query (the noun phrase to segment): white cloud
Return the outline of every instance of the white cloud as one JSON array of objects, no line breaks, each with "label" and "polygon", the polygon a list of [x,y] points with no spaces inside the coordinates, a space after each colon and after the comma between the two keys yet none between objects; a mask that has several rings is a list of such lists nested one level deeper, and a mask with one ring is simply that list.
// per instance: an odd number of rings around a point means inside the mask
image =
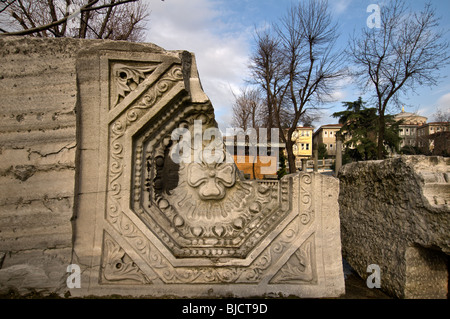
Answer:
[{"label": "white cloud", "polygon": [[348,96],[353,94],[355,89],[353,86],[353,81],[352,77],[347,75],[347,76],[341,78],[334,83],[335,87],[333,91],[331,92],[329,96],[324,99],[324,102],[332,103],[336,103],[337,102],[340,106],[340,102],[342,102],[346,100],[346,99],[350,97]]},{"label": "white cloud", "polygon": [[150,1],[151,12],[148,35],[146,40],[164,48],[168,50],[187,50],[195,54],[201,81],[205,92],[211,100],[215,109],[216,118],[221,129],[225,128],[229,124],[233,96],[229,87],[236,88],[242,85],[247,73],[247,61],[249,53],[250,33],[236,25],[231,25],[227,23],[230,13],[226,11],[219,11],[219,2],[210,0],[172,0],[168,1]]},{"label": "white cloud", "polygon": [[336,14],[340,14],[344,13],[349,6],[351,4],[352,0],[334,0],[336,1],[331,1],[330,3],[334,9],[334,10]]},{"label": "white cloud", "polygon": [[442,95],[433,103],[432,104],[428,103],[424,106],[420,107],[420,108],[417,113],[428,118],[428,122],[434,121],[434,116],[438,110],[440,110],[444,112],[450,112],[450,93],[445,93],[447,94]]},{"label": "white cloud", "polygon": [[439,108],[443,110],[447,110],[447,112],[450,108],[450,93],[443,95],[437,102],[438,109]]}]

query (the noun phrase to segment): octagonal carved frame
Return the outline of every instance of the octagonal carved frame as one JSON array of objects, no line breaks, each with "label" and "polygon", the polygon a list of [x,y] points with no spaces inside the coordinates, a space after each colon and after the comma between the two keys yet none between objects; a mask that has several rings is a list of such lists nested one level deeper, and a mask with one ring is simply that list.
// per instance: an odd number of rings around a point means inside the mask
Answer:
[{"label": "octagonal carved frame", "polygon": [[[323,232],[321,212],[326,208],[322,200],[315,199],[314,193],[322,190],[323,178],[313,173],[288,175],[279,181],[244,180],[233,163],[208,165],[201,163],[173,165],[167,155],[177,142],[170,139],[171,132],[181,125],[191,130],[193,121],[202,120],[206,127],[217,126],[210,101],[202,91],[193,56],[184,52],[129,53],[125,58],[121,52],[106,50],[98,54],[102,111],[99,112],[98,161],[107,163],[96,172],[98,180],[97,198],[103,198],[95,208],[95,222],[86,216],[87,223],[94,223],[93,251],[85,256],[91,265],[90,287],[96,291],[104,291],[105,287],[120,287],[126,291],[140,287],[140,294],[176,293],[178,285],[187,285],[190,295],[203,294],[212,283],[220,295],[233,286],[238,295],[251,295],[247,285],[255,285],[263,293],[281,291],[307,296],[320,286],[321,294],[326,295]],[[217,188],[208,193],[201,186],[211,185]],[[76,240],[76,253],[82,258],[83,252]]]}]

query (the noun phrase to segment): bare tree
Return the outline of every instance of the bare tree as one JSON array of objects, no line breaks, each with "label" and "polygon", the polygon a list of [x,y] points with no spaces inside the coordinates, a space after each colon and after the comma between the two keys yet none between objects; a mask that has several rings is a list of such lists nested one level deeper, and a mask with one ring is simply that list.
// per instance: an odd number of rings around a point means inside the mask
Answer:
[{"label": "bare tree", "polygon": [[281,50],[280,41],[273,33],[268,26],[261,31],[255,31],[255,37],[256,47],[252,56],[251,56],[249,68],[251,72],[252,82],[257,85],[262,89],[264,96],[266,108],[265,112],[264,126],[269,129],[276,127],[274,119],[274,115],[275,109],[279,109],[282,105],[286,89],[286,72],[284,60]]},{"label": "bare tree", "polygon": [[137,0],[32,0],[10,0],[3,3],[0,12],[2,25],[8,24],[8,31],[5,26],[0,29],[2,35],[34,35],[40,37],[66,37],[107,39],[137,41],[143,40],[145,23],[149,15],[148,4]]},{"label": "bare tree", "polygon": [[237,96],[233,93],[235,100],[233,107],[233,117],[232,126],[242,128],[244,132],[249,128],[260,128],[263,121],[263,108],[264,106],[259,91],[253,88],[244,88]]},{"label": "bare tree", "polygon": [[335,44],[338,37],[336,32],[337,26],[332,20],[327,0],[310,0],[292,6],[278,24],[273,25],[277,35],[270,37],[267,31],[264,37],[258,36],[257,50],[252,60],[252,70],[267,95],[268,106],[270,105],[273,124],[287,134],[280,134],[282,140],[286,146],[290,172],[294,173],[296,169],[293,147],[294,143],[290,137],[296,129],[300,120],[306,118],[306,113],[312,110],[316,110],[327,101],[335,89],[335,82],[345,75],[342,65],[342,54],[335,49]]},{"label": "bare tree", "polygon": [[[296,129],[301,118],[310,110],[315,110],[330,98],[335,89],[336,81],[345,75],[342,65],[342,53],[335,50],[335,45],[338,35],[336,31],[338,27],[332,20],[327,1],[323,0],[310,0],[306,2],[300,2],[297,6],[292,6],[276,28],[282,44],[282,49],[287,65],[288,82],[287,91],[292,118],[286,134],[281,135],[286,145],[290,172],[295,172],[295,156],[293,152],[293,143],[291,136]],[[280,110],[276,109],[276,117],[280,127]]]},{"label": "bare tree", "polygon": [[301,117],[299,121],[301,122],[304,127],[313,127],[313,123],[319,120],[320,120],[321,116],[318,112],[307,112],[309,113],[304,113],[302,117]]},{"label": "bare tree", "polygon": [[411,12],[406,6],[404,0],[393,0],[381,9],[381,23],[380,28],[364,28],[360,37],[353,36],[349,44],[349,55],[351,55],[356,67],[354,74],[359,84],[365,89],[372,88],[379,116],[377,150],[377,158],[382,159],[385,155],[385,148],[384,144],[386,127],[385,113],[391,103],[399,107],[401,96],[415,90],[419,86],[425,85],[432,86],[436,85],[440,77],[439,70],[447,65],[450,58],[448,53],[449,43],[443,40],[443,33],[437,29],[439,21],[434,10],[428,2],[422,12]]},{"label": "bare tree", "polygon": [[450,122],[450,110],[446,109],[448,110],[437,109],[436,113],[433,114],[433,117],[436,122]]},{"label": "bare tree", "polygon": [[[265,106],[261,97],[260,91],[254,88],[244,88],[238,95],[234,94],[235,101],[233,105],[233,117],[232,124],[237,129],[235,138],[238,144],[242,142],[249,146],[242,149],[242,145],[237,145],[236,151],[239,152],[243,149],[245,154],[249,156],[253,154],[253,158],[250,159],[250,163],[252,163],[253,177],[256,177],[255,165],[257,162],[257,141],[259,134],[258,128],[260,128],[265,121],[266,118],[264,112]],[[250,148],[255,148],[256,152],[250,151]]]}]

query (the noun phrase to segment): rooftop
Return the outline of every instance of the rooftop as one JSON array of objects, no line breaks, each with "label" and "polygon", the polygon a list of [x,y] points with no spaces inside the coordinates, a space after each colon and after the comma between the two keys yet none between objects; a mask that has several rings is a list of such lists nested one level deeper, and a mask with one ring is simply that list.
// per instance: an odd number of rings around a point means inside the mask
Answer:
[{"label": "rooftop", "polygon": [[396,118],[394,119],[410,118],[414,118],[423,120],[425,123],[427,119],[427,117],[422,116],[415,113],[407,112],[406,113],[404,107],[402,107],[402,111],[394,116]]}]

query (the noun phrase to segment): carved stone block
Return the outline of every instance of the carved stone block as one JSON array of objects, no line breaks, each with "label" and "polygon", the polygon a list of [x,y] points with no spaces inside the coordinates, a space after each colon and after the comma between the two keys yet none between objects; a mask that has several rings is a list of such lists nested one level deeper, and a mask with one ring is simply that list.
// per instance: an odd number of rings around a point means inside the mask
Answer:
[{"label": "carved stone block", "polygon": [[[217,136],[209,136],[205,141],[206,132],[217,127],[213,107],[201,87],[194,56],[184,51],[167,52],[155,46],[128,44],[125,51],[99,46],[80,53],[77,62],[77,74],[79,86],[79,126],[81,130],[78,143],[77,218],[75,223],[74,262],[82,267],[81,289],[71,289],[71,295],[105,295],[116,294],[138,296],[234,296],[293,295],[303,297],[335,297],[344,293],[344,281],[341,256],[338,201],[339,185],[337,179],[315,173],[290,174],[281,180],[243,180],[233,161],[229,160]],[[203,151],[213,146],[212,157],[219,160],[209,161]],[[200,122],[201,132],[195,128]]]}]

